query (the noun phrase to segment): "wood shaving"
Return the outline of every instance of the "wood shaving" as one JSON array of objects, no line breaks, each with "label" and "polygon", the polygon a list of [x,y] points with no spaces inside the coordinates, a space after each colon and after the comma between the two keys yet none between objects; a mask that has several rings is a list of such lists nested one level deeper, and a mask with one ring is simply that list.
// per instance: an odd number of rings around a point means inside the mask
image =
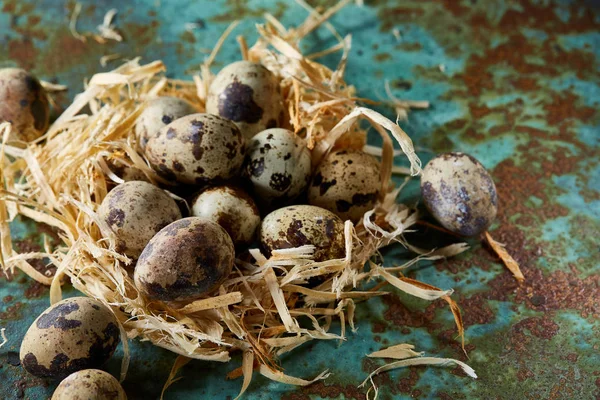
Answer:
[{"label": "wood shaving", "polygon": [[484,235],[487,242],[493,250],[498,256],[513,275],[518,282],[524,282],[525,278],[517,262],[513,258],[506,250],[502,244],[494,240],[487,230]]},{"label": "wood shaving", "polygon": [[0,344],[0,348],[4,346],[8,341],[5,331],[6,331],[6,328],[0,328],[0,337],[2,338],[2,342]]}]

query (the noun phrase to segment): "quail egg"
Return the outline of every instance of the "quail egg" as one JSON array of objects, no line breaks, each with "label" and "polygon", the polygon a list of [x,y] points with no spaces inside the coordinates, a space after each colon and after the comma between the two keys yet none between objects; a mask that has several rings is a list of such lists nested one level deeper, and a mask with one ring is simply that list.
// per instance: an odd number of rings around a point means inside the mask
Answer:
[{"label": "quail egg", "polygon": [[157,134],[159,130],[173,121],[184,116],[197,112],[189,103],[182,99],[174,97],[163,96],[151,100],[141,114],[135,126],[135,133],[141,149],[144,149],[149,137]]},{"label": "quail egg", "polygon": [[169,301],[182,300],[192,300],[217,288],[230,273],[233,267],[235,254],[233,242],[225,230],[216,223],[199,217],[189,217],[174,222],[164,228],[152,238],[142,253],[135,268],[134,278],[137,288],[143,293],[152,298]]},{"label": "quail egg", "polygon": [[198,217],[210,220],[217,223],[227,231],[236,246],[248,244],[253,240],[255,233],[260,222],[260,216],[259,211],[253,200],[247,193],[240,189],[232,186],[218,186],[203,191],[194,201],[192,207],[192,215]]},{"label": "quail egg", "polygon": [[343,258],[345,254],[344,222],[337,216],[331,212],[319,207],[308,205],[297,205],[278,209],[267,215],[263,220],[260,227],[260,241],[263,249],[269,256],[273,250],[291,248],[306,245],[315,245],[314,261],[323,261],[336,258]]},{"label": "quail egg", "polygon": [[217,75],[210,86],[206,106],[206,112],[219,115],[236,123],[247,140],[257,133],[265,129],[279,126],[283,117],[283,104],[280,92],[278,80],[270,71],[260,64],[247,61],[240,61],[231,64],[222,69]]},{"label": "quail egg", "polygon": [[113,313],[99,301],[86,297],[73,297],[61,301],[48,308],[35,320],[26,333],[21,345],[20,354],[21,363],[28,372],[36,376],[44,378],[62,378],[76,371],[84,369],[100,367],[111,357],[121,339],[117,320]]},{"label": "quail egg", "polygon": [[49,102],[45,91],[36,77],[30,73],[22,69],[14,68],[4,68],[0,70],[0,122],[9,121],[12,125],[12,134],[8,141],[24,141],[29,142],[34,140],[44,134],[48,127],[49,123]]},{"label": "quail egg", "polygon": [[152,167],[160,174],[169,180],[187,184],[204,184],[227,180],[238,174],[242,166],[245,154],[245,142],[237,126],[232,122],[219,116],[208,114],[192,114],[178,119],[161,129],[157,135],[150,137],[146,145],[145,154]]},{"label": "quail egg", "polygon": [[60,383],[54,392],[51,400],[128,400],[125,392],[117,379],[110,374],[104,371],[96,369],[87,369],[72,373]]},{"label": "quail egg", "polygon": [[247,153],[246,168],[245,172],[253,186],[255,197],[260,203],[270,204],[279,202],[283,203],[293,199],[303,192],[309,183],[311,171],[311,156],[304,140],[288,130],[277,128],[273,128],[261,132],[252,139]]},{"label": "quail egg", "polygon": [[308,194],[308,200],[310,204],[330,210],[344,220],[358,221],[365,213],[373,208],[376,202],[380,186],[380,166],[378,161],[373,157],[361,151],[352,150],[350,151],[340,151],[329,154],[318,167],[314,175]]},{"label": "quail egg", "polygon": [[464,236],[473,236],[483,232],[493,223],[497,212],[497,194],[494,182],[488,172],[479,161],[467,154],[458,152],[441,154],[431,160],[423,170],[421,180],[421,192],[424,203],[430,212],[439,223],[448,230]]},{"label": "quail egg", "polygon": [[108,193],[102,202],[98,210],[99,217],[106,222],[115,234],[117,241],[117,251],[136,259],[154,234],[170,223],[182,217],[180,210],[176,203],[166,192],[150,183],[142,181],[130,181],[118,185]]}]

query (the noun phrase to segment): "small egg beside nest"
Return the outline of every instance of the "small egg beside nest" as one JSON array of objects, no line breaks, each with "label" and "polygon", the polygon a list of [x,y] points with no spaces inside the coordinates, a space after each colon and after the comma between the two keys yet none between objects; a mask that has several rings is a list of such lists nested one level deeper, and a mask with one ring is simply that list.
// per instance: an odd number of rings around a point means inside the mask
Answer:
[{"label": "small egg beside nest", "polygon": [[311,171],[311,156],[304,140],[288,130],[279,128],[264,130],[252,138],[247,154],[245,172],[251,181],[257,202],[267,204],[276,203],[284,203],[295,198],[302,193],[309,183]]},{"label": "small egg beside nest", "polygon": [[227,231],[236,246],[249,244],[253,239],[261,220],[259,211],[252,198],[242,190],[236,187],[230,186],[220,186],[209,188],[197,196],[192,205],[192,215],[198,217],[210,220],[217,223]]},{"label": "small egg beside nest", "polygon": [[266,68],[258,63],[246,61],[241,61],[230,64],[221,70],[210,85],[206,106],[207,113],[219,115],[236,123],[247,140],[257,133],[265,129],[279,126],[283,117],[283,103],[277,78]]},{"label": "small egg beside nest", "polygon": [[99,217],[106,222],[115,234],[117,239],[117,251],[136,259],[153,236],[168,224],[182,217],[180,210],[175,201],[163,190],[145,181],[130,181],[118,185],[108,193],[102,202],[98,210]]},{"label": "small egg beside nest", "polygon": [[99,301],[86,297],[73,297],[61,301],[48,308],[35,320],[26,333],[21,345],[20,354],[21,363],[28,372],[36,376],[44,378],[63,378],[76,371],[84,369],[100,367],[112,356],[120,340],[120,333],[117,320],[113,313]]},{"label": "small egg beside nest", "polygon": [[362,218],[364,213],[372,209],[375,205],[380,187],[380,166],[378,161],[372,156],[360,151],[344,151],[331,152],[319,165],[314,175],[308,194],[308,200],[310,204],[330,210],[344,220],[355,222]]},{"label": "small egg beside nest", "polygon": [[104,371],[96,369],[86,369],[71,374],[60,383],[53,393],[51,400],[127,400],[126,394],[118,380],[108,373]]},{"label": "small egg beside nest", "polygon": [[141,149],[145,148],[149,137],[156,135],[162,128],[177,119],[190,114],[196,113],[196,110],[187,102],[180,98],[165,96],[151,100],[142,112],[137,121],[135,127],[135,133]]},{"label": "small egg beside nest", "polygon": [[197,217],[190,217],[173,222],[156,234],[148,244],[142,253],[135,268],[134,277],[136,287],[143,293],[152,298],[168,301],[192,300],[210,292],[217,288],[225,280],[232,270],[235,256],[234,245],[226,231],[217,223]]},{"label": "small egg beside nest", "polygon": [[149,138],[145,150],[145,154],[152,167],[166,179],[186,184],[208,184],[228,180],[238,174],[244,161],[245,151],[245,142],[238,127],[231,121],[215,115],[198,113],[182,117],[174,121],[160,130],[158,134]]},{"label": "small egg beside nest", "polygon": [[29,142],[38,138],[46,132],[49,124],[49,104],[46,92],[41,85],[37,78],[30,73],[22,69],[14,68],[4,68],[0,70],[0,122],[9,121],[12,125],[12,132],[9,141],[24,141]]},{"label": "small egg beside nest", "polygon": [[337,216],[331,212],[319,207],[307,205],[285,207],[272,212],[263,219],[260,229],[260,239],[262,247],[269,257],[273,250],[291,248],[306,245],[315,245],[314,259],[316,262],[345,257],[344,222]]},{"label": "small egg beside nest", "polygon": [[451,231],[464,236],[473,236],[483,232],[493,223],[497,213],[497,194],[495,185],[488,172],[479,161],[469,155],[457,152],[441,154],[431,160],[423,170],[421,180],[421,191],[424,202],[429,211],[442,226]]}]

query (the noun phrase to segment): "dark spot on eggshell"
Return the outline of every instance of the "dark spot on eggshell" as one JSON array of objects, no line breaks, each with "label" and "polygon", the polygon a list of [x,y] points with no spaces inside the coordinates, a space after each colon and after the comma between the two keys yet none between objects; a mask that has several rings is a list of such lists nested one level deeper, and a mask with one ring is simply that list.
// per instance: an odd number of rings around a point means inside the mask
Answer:
[{"label": "dark spot on eggshell", "polygon": [[163,115],[161,119],[162,122],[166,125],[170,124],[173,120],[174,119],[172,115]]},{"label": "dark spot on eggshell", "polygon": [[159,164],[158,166],[158,170],[157,172],[164,178],[170,181],[174,181],[176,180],[176,176],[172,170],[164,164]]},{"label": "dark spot on eggshell", "polygon": [[176,160],[174,160],[173,163],[173,169],[179,172],[184,172],[185,170],[185,168],[181,163]]},{"label": "dark spot on eggshell", "polygon": [[27,106],[29,103],[27,99],[23,99],[19,101],[20,106],[23,108],[27,107]]},{"label": "dark spot on eggshell", "polygon": [[181,220],[175,222],[177,223],[172,223],[170,224],[159,233],[166,235],[167,236],[176,236],[180,230],[185,229],[189,227],[191,223],[188,219],[183,219]]},{"label": "dark spot on eggshell", "polygon": [[167,129],[166,138],[170,140],[175,138],[177,137],[177,133],[175,129],[171,128]]},{"label": "dark spot on eggshell", "polygon": [[260,157],[262,158],[252,160],[248,166],[248,170],[251,175],[255,177],[259,177],[263,174],[265,166],[264,162],[264,158]]},{"label": "dark spot on eggshell", "polygon": [[284,192],[290,187],[291,183],[291,175],[284,173],[273,173],[270,178],[269,185],[272,188],[277,191]]},{"label": "dark spot on eggshell", "polygon": [[113,226],[122,227],[124,223],[125,215],[124,211],[122,209],[116,208],[112,208],[109,213],[107,219],[106,217],[106,222],[111,226]]},{"label": "dark spot on eggshell", "polygon": [[333,181],[329,181],[329,182],[324,180],[320,183],[319,192],[321,196],[325,194],[328,190],[331,187],[337,184],[337,180],[335,179],[331,180]]},{"label": "dark spot on eggshell", "polygon": [[99,306],[95,304],[94,303],[91,307],[96,310],[100,310],[100,306]]},{"label": "dark spot on eggshell", "polygon": [[52,308],[47,312],[41,315],[36,322],[36,326],[40,329],[47,329],[52,327],[63,330],[73,329],[81,325],[81,321],[66,318],[66,316],[80,309],[79,306],[76,302],[68,302],[63,304],[59,304]]},{"label": "dark spot on eggshell", "polygon": [[219,115],[220,115],[232,121],[237,122],[256,123],[262,118],[263,110],[253,99],[254,91],[250,86],[243,84],[235,80],[226,87],[224,91],[220,94],[218,104]]},{"label": "dark spot on eggshell", "polygon": [[336,235],[335,228],[336,222],[334,219],[328,218],[325,222],[325,231],[326,235],[330,240],[334,239],[335,233]]}]

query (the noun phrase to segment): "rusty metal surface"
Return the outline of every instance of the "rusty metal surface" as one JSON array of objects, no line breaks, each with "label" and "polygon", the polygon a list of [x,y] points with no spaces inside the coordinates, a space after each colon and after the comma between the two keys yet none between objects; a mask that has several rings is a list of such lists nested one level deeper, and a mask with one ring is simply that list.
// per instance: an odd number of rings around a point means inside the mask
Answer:
[{"label": "rusty metal surface", "polygon": [[[600,9],[596,1],[470,0],[409,1],[381,0],[368,2],[366,7],[349,6],[331,20],[341,34],[353,33],[353,45],[346,79],[357,87],[362,97],[383,98],[386,79],[397,97],[432,101],[430,110],[415,112],[401,125],[414,138],[424,162],[440,151],[457,150],[472,153],[490,170],[498,188],[500,212],[490,232],[514,254],[528,280],[519,286],[493,255],[476,240],[470,253],[447,261],[418,264],[407,275],[444,288],[452,287],[464,314],[469,360],[462,354],[450,313],[442,302],[415,301],[397,293],[361,304],[356,310],[360,328],[343,343],[313,343],[299,349],[281,360],[288,373],[308,377],[328,367],[333,374],[327,381],[297,390],[255,377],[246,399],[365,398],[365,390],[355,388],[378,363],[363,356],[386,345],[407,342],[434,356],[451,357],[467,361],[480,375],[474,382],[457,370],[415,367],[393,372],[374,379],[382,389],[381,398],[462,399],[600,399],[600,124],[598,106],[600,95]],[[102,55],[118,53],[126,57],[141,55],[144,60],[164,59],[171,76],[183,78],[194,72],[227,24],[234,19],[245,18],[236,32],[253,39],[253,25],[267,9],[288,25],[307,15],[297,4],[272,1],[149,1],[121,2],[112,0],[83,2],[78,31],[93,31],[109,8],[119,9],[117,24],[125,39],[123,43],[83,43],[72,36],[67,27],[74,2],[20,0],[0,2],[0,66],[19,66],[33,70],[40,78],[69,85],[69,92],[56,96],[55,116],[82,87],[83,78],[104,69],[97,62]],[[18,346],[27,327],[48,304],[47,289],[21,276],[0,280],[0,327],[5,327],[9,341],[0,351],[0,398],[47,398],[55,385],[29,376],[18,365]],[[183,369],[184,379],[173,385],[165,397],[171,399],[235,397],[242,382],[224,380],[225,374],[239,365],[239,359],[227,365],[193,362]],[[174,359],[172,354],[135,341],[131,372],[124,385],[130,399],[157,398]],[[23,220],[12,224],[20,251],[36,250],[44,233]],[[321,49],[335,42],[323,29],[305,43],[307,50]],[[239,58],[234,38],[228,40],[215,68]],[[406,255],[396,248],[386,251],[386,265],[400,261]],[[119,354],[106,367],[111,373],[118,373]],[[413,184],[402,199],[411,200],[417,193]],[[195,29],[185,30],[188,22],[196,22]],[[325,60],[335,66],[335,55]],[[310,2],[330,6],[331,1]],[[381,108],[391,117],[393,110]]]}]

